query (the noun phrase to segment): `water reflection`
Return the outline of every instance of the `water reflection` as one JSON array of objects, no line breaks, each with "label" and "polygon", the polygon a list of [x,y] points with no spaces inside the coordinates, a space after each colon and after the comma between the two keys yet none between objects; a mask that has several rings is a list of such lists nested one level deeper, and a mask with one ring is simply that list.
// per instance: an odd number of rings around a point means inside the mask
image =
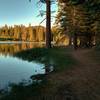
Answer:
[{"label": "water reflection", "polygon": [[[37,62],[36,62],[33,60],[29,62],[29,60],[23,60],[16,56],[14,56],[15,53],[20,52],[24,50],[25,50],[37,47],[41,47],[44,46],[38,43],[0,43],[0,89],[4,89],[7,85],[8,86],[9,83],[18,83],[22,81],[23,79],[26,82],[31,81],[30,78],[30,76],[40,74],[45,74],[45,68],[44,64]],[[31,55],[31,52],[30,53]]]},{"label": "water reflection", "polygon": [[19,43],[6,42],[8,43],[4,42],[0,42],[0,54],[4,55],[8,55],[8,54],[12,55],[17,52],[19,52],[23,50],[31,49],[32,48],[43,47],[43,44],[41,43],[36,43],[28,42],[24,43],[18,42]]}]

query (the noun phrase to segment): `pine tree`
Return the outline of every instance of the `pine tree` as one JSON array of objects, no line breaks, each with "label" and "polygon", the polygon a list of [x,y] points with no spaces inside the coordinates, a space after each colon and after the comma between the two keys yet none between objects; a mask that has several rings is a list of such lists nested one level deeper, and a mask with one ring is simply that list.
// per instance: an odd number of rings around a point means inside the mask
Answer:
[{"label": "pine tree", "polygon": [[58,5],[59,3],[58,7],[59,5],[59,11],[57,16],[57,20],[58,22],[56,23],[60,23],[59,26],[62,32],[62,33],[66,33],[70,35],[74,34],[75,39],[74,37],[75,43],[74,41],[75,48],[77,45],[77,37],[76,35],[78,34],[83,35],[81,34],[86,35],[87,39],[88,37],[87,42],[87,44],[88,42],[90,46],[91,44],[91,38],[90,38],[95,32],[96,34],[98,29],[99,31],[99,27],[100,19],[99,21],[100,11],[100,0],[96,1],[97,0],[57,0],[59,1]]}]

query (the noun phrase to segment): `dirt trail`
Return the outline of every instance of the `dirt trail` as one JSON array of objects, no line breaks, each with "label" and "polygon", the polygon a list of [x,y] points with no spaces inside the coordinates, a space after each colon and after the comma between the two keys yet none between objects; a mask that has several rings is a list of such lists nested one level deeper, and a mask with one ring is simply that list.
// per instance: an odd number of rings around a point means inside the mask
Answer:
[{"label": "dirt trail", "polygon": [[77,79],[73,80],[72,86],[74,89],[77,96],[79,100],[100,100],[100,63],[96,62],[96,60],[92,59],[95,57],[91,54],[91,56],[89,56],[91,52],[91,50],[77,50],[79,51],[74,51],[73,53],[73,57],[79,62],[78,67],[74,70],[73,77],[77,77],[75,78]]},{"label": "dirt trail", "polygon": [[[91,52],[92,51],[87,49],[85,50],[80,50],[74,51],[73,50],[72,55],[78,62],[77,66],[75,65],[74,67],[59,74],[56,74],[52,76],[52,74],[49,79],[49,80],[53,81],[54,87],[55,85],[58,89],[58,94],[60,94],[61,98],[67,95],[67,94],[71,96],[70,97],[69,99],[63,99],[66,100],[100,100],[100,63],[99,63],[94,60],[94,57],[91,53],[91,56],[87,54],[90,54]],[[67,88],[70,87],[70,89]],[[60,100],[60,96],[59,99]]]}]

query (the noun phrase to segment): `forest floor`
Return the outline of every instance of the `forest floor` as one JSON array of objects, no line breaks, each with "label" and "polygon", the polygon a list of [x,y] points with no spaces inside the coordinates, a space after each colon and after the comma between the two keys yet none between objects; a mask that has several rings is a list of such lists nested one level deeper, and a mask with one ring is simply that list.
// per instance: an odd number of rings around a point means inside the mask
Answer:
[{"label": "forest floor", "polygon": [[[80,49],[75,51],[73,49],[72,53],[71,53],[74,59],[77,60],[78,63],[71,68],[68,69],[58,73],[53,73],[55,74],[48,75],[48,80],[52,86],[49,86],[51,87],[45,89],[41,92],[46,93],[48,98],[48,94],[52,96],[49,97],[55,97],[55,99],[56,100],[100,100],[100,63],[98,57],[99,59],[100,55],[96,55],[94,49]],[[52,99],[49,100],[54,100],[54,98]],[[46,97],[46,94],[45,95]],[[53,96],[54,95],[56,96]]]}]

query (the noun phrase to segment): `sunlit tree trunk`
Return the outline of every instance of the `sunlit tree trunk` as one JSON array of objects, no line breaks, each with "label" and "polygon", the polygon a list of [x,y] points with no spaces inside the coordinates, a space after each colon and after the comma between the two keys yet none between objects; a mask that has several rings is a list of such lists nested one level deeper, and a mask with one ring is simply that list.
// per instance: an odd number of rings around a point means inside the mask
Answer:
[{"label": "sunlit tree trunk", "polygon": [[50,0],[46,0],[46,46],[47,48],[51,48],[51,4]]}]

